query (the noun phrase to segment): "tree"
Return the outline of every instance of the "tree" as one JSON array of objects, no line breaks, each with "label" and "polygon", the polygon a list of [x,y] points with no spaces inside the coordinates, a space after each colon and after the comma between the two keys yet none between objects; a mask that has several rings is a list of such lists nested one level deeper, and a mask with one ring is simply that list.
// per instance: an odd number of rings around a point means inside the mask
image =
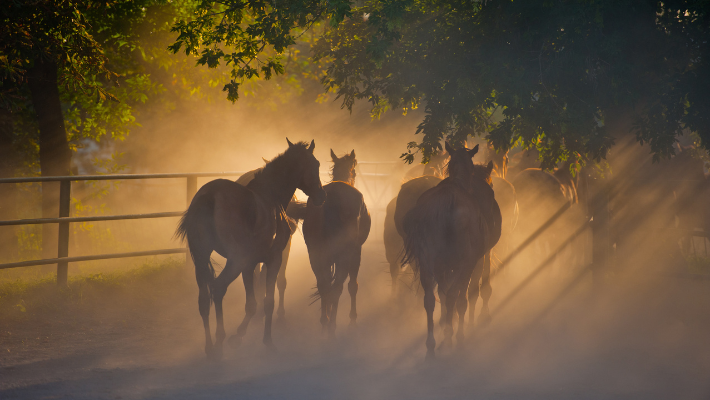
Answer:
[{"label": "tree", "polygon": [[[33,109],[36,135],[40,171],[43,177],[71,174],[72,140],[82,136],[97,138],[106,133],[109,127],[113,136],[124,134],[131,121],[130,106],[125,102],[138,91],[144,93],[155,88],[145,79],[139,79],[133,74],[120,74],[132,62],[124,54],[130,46],[130,26],[142,17],[145,5],[155,2],[119,0],[96,2],[80,0],[29,0],[8,2],[0,10],[0,109],[10,122],[3,125],[5,137],[23,136],[35,140],[31,132],[17,132],[17,126],[27,126],[27,111]],[[42,184],[42,217],[57,217],[58,183]],[[55,241],[52,232],[56,227],[43,225],[44,257],[51,256]],[[12,173],[13,168],[6,165],[2,172],[6,175]],[[2,143],[6,152],[12,141],[6,140]],[[118,89],[113,85],[122,82],[127,89]],[[123,98],[115,96],[112,92],[121,92]],[[26,140],[20,145],[15,143],[18,147],[28,146]]]},{"label": "tree", "polygon": [[265,0],[245,1],[227,0],[223,1],[200,1],[196,8],[190,21],[179,20],[172,29],[179,34],[174,44],[168,47],[173,54],[183,50],[185,54],[198,56],[197,64],[214,68],[222,63],[231,69],[231,80],[223,86],[228,99],[234,102],[239,98],[240,85],[254,78],[269,80],[272,76],[284,74],[283,56],[287,49],[295,45],[300,36],[320,21],[329,20],[336,24],[350,16],[351,3],[347,0],[336,0],[324,2],[309,0],[297,0],[284,3]]},{"label": "tree", "polygon": [[426,158],[439,147],[443,137],[462,141],[468,134],[484,134],[499,149],[506,150],[516,144],[539,148],[545,168],[569,158],[579,162],[585,159],[601,160],[614,143],[615,137],[632,132],[641,143],[649,143],[655,159],[671,157],[677,137],[687,130],[699,133],[703,147],[710,150],[710,51],[710,3],[703,1],[604,0],[600,1],[499,0],[479,1],[401,0],[373,0],[352,11],[367,18],[351,18],[331,31],[318,45],[315,56],[334,59],[323,84],[336,90],[347,109],[358,99],[368,99],[376,113],[395,108],[406,110],[424,104],[426,115],[418,130],[423,136],[421,143],[410,143],[405,158],[411,160],[415,151],[422,150]]}]

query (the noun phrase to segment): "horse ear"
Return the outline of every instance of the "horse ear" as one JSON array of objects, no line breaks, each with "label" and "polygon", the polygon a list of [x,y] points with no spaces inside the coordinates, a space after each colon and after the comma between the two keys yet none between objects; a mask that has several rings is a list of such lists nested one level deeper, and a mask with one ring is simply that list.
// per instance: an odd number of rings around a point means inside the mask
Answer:
[{"label": "horse ear", "polygon": [[473,149],[469,150],[468,151],[468,155],[471,157],[475,156],[477,154],[479,147],[478,143]]},{"label": "horse ear", "polygon": [[452,155],[454,151],[453,147],[447,142],[445,142],[445,149],[448,153]]},{"label": "horse ear", "polygon": [[315,143],[313,139],[308,149],[312,154],[313,152],[315,147]]},{"label": "horse ear", "polygon": [[286,138],[287,142],[289,146],[289,147],[293,147],[293,142],[292,144],[288,138]]},{"label": "horse ear", "polygon": [[331,148],[330,153],[331,157],[333,162],[335,162],[339,159],[338,158],[335,154]]},{"label": "horse ear", "polygon": [[354,149],[353,149],[350,155],[351,158],[355,159],[355,153]]},{"label": "horse ear", "polygon": [[487,170],[487,174],[490,175],[492,171],[494,165],[492,160],[488,162],[486,170]]},{"label": "horse ear", "polygon": [[266,164],[270,163],[269,162],[269,160],[268,160],[263,157],[262,158],[263,162]]}]

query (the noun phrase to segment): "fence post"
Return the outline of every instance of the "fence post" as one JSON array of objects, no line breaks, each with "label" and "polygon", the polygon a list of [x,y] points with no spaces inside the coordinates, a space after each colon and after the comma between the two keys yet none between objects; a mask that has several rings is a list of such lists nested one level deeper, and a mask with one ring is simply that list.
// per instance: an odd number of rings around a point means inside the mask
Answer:
[{"label": "fence post", "polygon": [[[194,196],[195,196],[197,189],[197,177],[193,176],[187,176],[186,199],[186,207],[189,207]],[[186,265],[190,268],[194,268],[192,259],[188,246],[186,254]]]},{"label": "fence post", "polygon": [[[70,217],[71,184],[71,180],[61,180],[60,184],[59,217]],[[69,243],[69,222],[59,222],[58,243],[58,258],[68,257]],[[61,286],[67,286],[68,270],[68,262],[59,262],[57,265],[57,284]]]}]

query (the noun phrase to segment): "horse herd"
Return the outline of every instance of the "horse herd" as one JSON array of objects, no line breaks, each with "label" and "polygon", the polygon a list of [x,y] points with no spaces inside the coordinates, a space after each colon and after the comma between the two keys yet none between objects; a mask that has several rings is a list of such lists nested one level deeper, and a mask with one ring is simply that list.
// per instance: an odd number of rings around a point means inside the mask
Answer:
[{"label": "horse herd", "polygon": [[[281,293],[277,316],[284,316],[285,268],[291,241],[298,219],[303,221],[302,229],[321,304],[322,329],[331,335],[335,333],[339,299],[347,279],[351,299],[350,320],[354,324],[357,318],[356,302],[362,246],[370,233],[371,219],[361,193],[354,188],[356,164],[355,151],[338,158],[332,151],[332,182],[322,186],[319,175],[320,164],[313,154],[315,143],[292,143],[288,140],[288,149],[259,169],[245,174],[237,182],[221,179],[208,182],[197,192],[179,224],[176,235],[187,242],[194,264],[199,293],[198,304],[204,327],[207,358],[220,358],[225,337],[222,304],[228,285],[242,274],[246,294],[245,317],[230,341],[240,342],[257,310],[257,291],[262,290],[265,322],[263,343],[273,347],[271,332],[276,285]],[[506,180],[508,157],[488,148],[488,164],[474,164],[472,158],[479,149],[455,148],[446,142],[444,152],[434,155],[423,171],[404,183],[398,195],[387,206],[384,241],[391,274],[393,295],[397,295],[402,266],[409,266],[418,278],[423,290],[428,332],[426,343],[428,359],[435,357],[434,323],[435,287],[441,300],[444,345],[453,345],[453,317],[458,314],[457,343],[464,339],[464,315],[470,306],[469,324],[473,323],[473,312],[478,296],[484,301],[478,324],[490,321],[488,303],[491,296],[490,273],[493,250],[501,256],[510,250],[512,228],[523,231],[521,238],[538,228],[529,215],[546,216],[550,210],[577,200],[576,186],[565,164],[555,174],[534,168],[520,170],[512,183]],[[214,250],[227,260],[223,270],[217,275],[209,258]],[[211,335],[209,314],[213,303],[215,308],[217,329],[214,343]],[[294,195],[297,188],[309,196],[306,203],[296,202]]]}]

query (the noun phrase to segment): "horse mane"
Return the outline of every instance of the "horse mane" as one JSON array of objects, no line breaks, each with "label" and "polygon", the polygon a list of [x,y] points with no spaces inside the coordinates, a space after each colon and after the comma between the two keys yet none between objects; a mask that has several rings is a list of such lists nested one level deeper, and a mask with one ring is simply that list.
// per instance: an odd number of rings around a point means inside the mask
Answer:
[{"label": "horse mane", "polygon": [[[331,167],[331,175],[332,181],[336,181],[349,182],[351,178],[351,170],[352,172],[352,176],[353,182],[356,175],[354,168],[346,168],[337,164],[339,163],[334,163]],[[345,165],[342,162],[341,165]],[[355,164],[356,166],[356,161]]]},{"label": "horse mane", "polygon": [[268,162],[264,167],[256,171],[254,175],[254,180],[265,174],[273,173],[273,171],[286,169],[290,163],[300,152],[307,151],[309,144],[303,140],[294,144]]}]

